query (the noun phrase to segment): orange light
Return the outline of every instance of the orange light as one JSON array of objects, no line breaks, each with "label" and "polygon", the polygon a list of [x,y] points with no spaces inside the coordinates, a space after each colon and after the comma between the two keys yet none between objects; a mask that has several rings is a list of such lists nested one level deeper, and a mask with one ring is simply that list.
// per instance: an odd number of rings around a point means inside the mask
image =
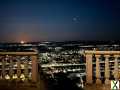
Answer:
[{"label": "orange light", "polygon": [[23,44],[26,42],[22,41],[19,43]]}]

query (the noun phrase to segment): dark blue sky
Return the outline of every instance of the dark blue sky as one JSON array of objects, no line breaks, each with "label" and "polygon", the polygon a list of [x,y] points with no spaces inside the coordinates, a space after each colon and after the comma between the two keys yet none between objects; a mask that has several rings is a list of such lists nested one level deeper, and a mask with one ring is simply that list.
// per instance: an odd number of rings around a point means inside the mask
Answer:
[{"label": "dark blue sky", "polygon": [[120,36],[120,1],[118,0],[0,0],[0,41],[9,41],[13,42],[18,41],[18,42],[22,40],[27,41],[41,41],[48,40],[53,41],[74,40],[119,40]]}]

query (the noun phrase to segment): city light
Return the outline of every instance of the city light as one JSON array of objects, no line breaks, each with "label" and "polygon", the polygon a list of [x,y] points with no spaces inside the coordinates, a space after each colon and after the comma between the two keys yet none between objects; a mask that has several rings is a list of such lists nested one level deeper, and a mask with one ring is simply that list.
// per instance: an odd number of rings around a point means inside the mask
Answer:
[{"label": "city light", "polygon": [[24,44],[25,42],[23,40],[19,43]]}]

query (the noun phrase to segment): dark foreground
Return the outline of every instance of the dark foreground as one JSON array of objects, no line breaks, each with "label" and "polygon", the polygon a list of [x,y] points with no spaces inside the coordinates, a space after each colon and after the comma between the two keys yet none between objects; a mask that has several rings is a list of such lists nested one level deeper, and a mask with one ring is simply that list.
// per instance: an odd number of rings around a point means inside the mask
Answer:
[{"label": "dark foreground", "polygon": [[53,79],[49,79],[49,80],[44,78],[43,76],[40,80],[40,82],[36,84],[34,83],[29,83],[31,84],[26,83],[22,84],[24,83],[8,82],[1,83],[0,81],[0,90],[110,90],[110,85],[109,87],[105,85],[99,85],[99,86],[94,84],[92,85],[88,85],[84,87],[84,89],[76,87],[76,86],[73,81],[70,80],[66,78],[62,78],[64,77],[58,79],[58,82],[57,80],[55,84],[55,81]]},{"label": "dark foreground", "polygon": [[0,86],[0,90],[110,90],[110,87],[108,86],[102,85],[96,86],[98,85],[93,85],[85,86],[84,89],[77,88],[73,86],[66,86],[67,82],[66,84],[64,83],[63,82],[62,86],[56,86],[58,87],[54,86],[53,87],[51,86],[52,87],[48,86],[50,87],[46,86],[42,81],[40,85],[39,83],[38,86],[33,86],[35,85],[31,86],[21,85],[17,85],[17,86],[13,84],[14,85],[7,86],[9,85],[2,85]]}]

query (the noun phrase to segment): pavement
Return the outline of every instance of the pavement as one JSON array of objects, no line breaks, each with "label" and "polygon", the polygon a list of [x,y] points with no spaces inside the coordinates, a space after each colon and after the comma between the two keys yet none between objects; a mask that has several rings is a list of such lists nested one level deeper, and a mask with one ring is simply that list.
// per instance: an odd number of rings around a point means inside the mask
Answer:
[{"label": "pavement", "polygon": [[92,84],[93,85],[88,85],[84,87],[84,90],[112,90],[110,88],[110,84],[109,86],[104,84],[100,85]]}]

